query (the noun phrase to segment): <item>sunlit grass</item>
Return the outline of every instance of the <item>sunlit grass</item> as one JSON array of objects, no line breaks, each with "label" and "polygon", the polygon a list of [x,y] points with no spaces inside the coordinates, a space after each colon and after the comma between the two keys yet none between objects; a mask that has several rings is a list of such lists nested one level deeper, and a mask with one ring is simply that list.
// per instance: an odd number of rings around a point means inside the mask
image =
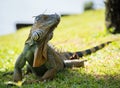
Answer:
[{"label": "sunlit grass", "polygon": [[[110,44],[104,48],[88,56],[83,57],[82,59],[88,59],[88,60],[85,64],[85,68],[82,68],[66,69],[62,72],[58,73],[55,78],[51,81],[45,82],[47,83],[42,82],[38,84],[36,84],[24,85],[23,88],[51,88],[120,88],[120,84],[119,86],[120,80],[120,41],[114,41],[114,42]],[[60,23],[56,29],[54,33],[54,38],[49,42],[59,49],[71,51],[83,50],[100,44],[109,40],[113,40],[116,38],[120,38],[120,34],[116,35],[108,34],[105,29],[104,22],[104,10],[99,10],[95,11],[89,11],[84,13],[80,15],[75,15],[63,17],[62,18]],[[2,77],[2,73],[7,71],[11,71],[13,70],[15,61],[19,54],[21,53],[24,46],[24,43],[29,33],[30,27],[26,28],[24,28],[17,32],[16,33],[0,37],[0,80],[1,86],[5,87],[3,84],[4,81],[7,81],[12,80],[12,76]],[[29,75],[28,79],[31,76]]]}]

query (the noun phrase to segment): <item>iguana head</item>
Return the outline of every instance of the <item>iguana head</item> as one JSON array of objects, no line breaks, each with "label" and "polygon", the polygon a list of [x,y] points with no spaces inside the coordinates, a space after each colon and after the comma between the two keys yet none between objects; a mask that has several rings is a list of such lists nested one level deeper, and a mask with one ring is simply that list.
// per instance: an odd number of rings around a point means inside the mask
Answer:
[{"label": "iguana head", "polygon": [[53,31],[58,24],[60,20],[60,16],[56,14],[47,15],[43,14],[41,14],[37,16],[36,15],[35,20],[33,26],[31,30],[31,32],[32,36],[31,36],[33,40],[37,40],[38,41],[44,37],[47,36],[45,37],[52,36]]},{"label": "iguana head", "polygon": [[[30,33],[28,40],[28,44],[29,42],[32,46],[32,44],[37,44],[37,46],[35,50],[34,57],[33,67],[38,67],[45,63],[45,62],[47,59],[47,42],[51,39],[53,35],[53,31],[58,24],[59,24],[60,20],[60,16],[56,14],[44,15],[46,14],[41,14],[35,17],[35,21],[31,30]],[[34,43],[35,42],[37,43]]]},{"label": "iguana head", "polygon": [[32,25],[36,28],[43,29],[49,29],[53,27],[56,27],[60,20],[60,16],[56,14],[49,14],[51,15],[47,14],[41,14],[37,16],[35,16],[35,18],[34,25]]}]

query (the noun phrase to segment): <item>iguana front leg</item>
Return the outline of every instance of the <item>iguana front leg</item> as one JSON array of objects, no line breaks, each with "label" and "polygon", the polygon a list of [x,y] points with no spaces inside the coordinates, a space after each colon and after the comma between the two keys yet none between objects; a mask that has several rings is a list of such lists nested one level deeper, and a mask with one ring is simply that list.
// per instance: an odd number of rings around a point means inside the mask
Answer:
[{"label": "iguana front leg", "polygon": [[53,69],[47,70],[40,80],[41,81],[48,80],[49,78],[49,80],[53,79],[57,71],[54,67]]},{"label": "iguana front leg", "polygon": [[16,63],[15,64],[14,70],[13,79],[15,82],[21,81],[22,79],[22,69],[25,64],[26,60],[25,61],[25,57],[22,53],[17,59]]},{"label": "iguana front leg", "polygon": [[61,68],[62,70],[64,66],[63,65],[63,60],[59,58],[58,52],[57,54],[56,51],[54,51],[49,45],[47,48],[47,55],[48,53],[47,58],[47,63],[46,61],[45,65],[47,68],[48,69],[41,78],[40,80],[43,81],[44,80],[53,79],[57,72],[61,70]]}]

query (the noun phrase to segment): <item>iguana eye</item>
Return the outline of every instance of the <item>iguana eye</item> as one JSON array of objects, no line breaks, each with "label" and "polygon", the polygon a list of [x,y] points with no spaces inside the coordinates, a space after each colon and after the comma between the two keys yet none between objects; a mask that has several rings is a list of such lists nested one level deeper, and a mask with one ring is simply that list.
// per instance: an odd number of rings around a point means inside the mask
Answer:
[{"label": "iguana eye", "polygon": [[46,20],[48,19],[48,16],[47,15],[43,15],[43,19]]}]

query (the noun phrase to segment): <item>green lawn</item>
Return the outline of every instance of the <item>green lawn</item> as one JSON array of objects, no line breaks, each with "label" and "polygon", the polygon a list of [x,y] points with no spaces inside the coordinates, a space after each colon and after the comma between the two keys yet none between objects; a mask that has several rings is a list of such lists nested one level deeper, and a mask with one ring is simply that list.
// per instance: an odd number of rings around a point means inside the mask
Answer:
[{"label": "green lawn", "polygon": [[[80,68],[66,69],[62,72],[58,73],[55,78],[51,81],[44,82],[32,84],[25,84],[21,87],[24,88],[120,88],[120,40],[111,43],[104,48],[98,51],[97,52],[87,56],[85,56],[81,59],[88,59],[88,60],[85,64],[85,68]],[[60,23],[56,29],[54,33],[54,38],[49,42],[59,49],[63,51],[74,51],[87,49],[100,44],[109,40],[113,40],[116,38],[120,38],[120,34],[114,35],[107,33],[104,24],[104,10],[97,10],[92,11],[88,11],[80,15],[74,15],[70,16],[62,17]],[[7,81],[12,81],[12,76],[2,76],[2,74],[8,71],[12,71],[13,70],[15,61],[18,56],[21,52],[24,46],[24,43],[29,33],[30,27],[26,28],[24,28],[19,31],[16,32],[16,33],[4,36],[0,36],[0,88],[6,88],[6,87],[3,83]],[[29,77],[34,75],[28,75],[27,79],[31,79]],[[12,87],[15,88],[17,87]]]}]

